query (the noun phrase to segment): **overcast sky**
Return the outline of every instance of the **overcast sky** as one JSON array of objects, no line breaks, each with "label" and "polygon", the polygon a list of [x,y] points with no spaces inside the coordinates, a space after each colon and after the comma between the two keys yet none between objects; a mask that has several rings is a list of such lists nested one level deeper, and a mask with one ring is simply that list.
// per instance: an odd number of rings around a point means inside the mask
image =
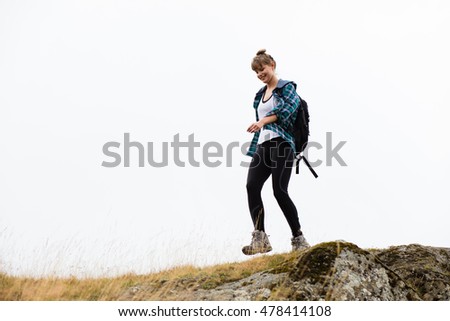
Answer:
[{"label": "overcast sky", "polygon": [[[309,159],[324,161],[316,170],[320,176],[316,180],[302,163],[299,175],[292,174],[289,193],[296,204],[305,236],[311,244],[341,239],[356,243],[361,247],[381,247],[413,243],[450,247],[449,152],[450,5],[445,1],[127,1],[42,1],[0,1],[0,270],[17,275],[113,275],[130,272],[146,273],[181,264],[207,265],[246,259],[240,248],[250,241],[252,229],[245,188],[247,168],[239,165],[250,160],[240,149],[253,137],[245,130],[254,121],[253,98],[261,84],[250,67],[251,58],[263,47],[276,59],[279,78],[297,81],[299,94],[309,103],[311,118],[311,139],[324,148],[311,150]],[[267,219],[266,226],[275,253],[290,251],[290,229],[273,196],[270,179],[262,190]],[[130,149],[130,167],[123,166],[125,133],[133,141],[143,144],[147,156],[151,142],[156,160],[161,159],[163,143],[168,142],[168,166],[158,168],[147,164],[140,168],[137,147]],[[198,167],[189,163],[186,148],[178,155],[186,167],[177,166],[170,143],[176,138],[186,143],[190,134],[198,144],[194,154]],[[339,154],[348,166],[341,166],[334,158],[330,167],[325,164],[328,131],[332,135],[331,148],[346,141]],[[204,146],[216,142],[224,149],[223,155],[209,159],[222,162],[216,167],[209,167],[203,162]],[[110,141],[121,145],[114,150],[123,160],[114,168],[101,165],[114,159],[104,154],[103,146]],[[225,151],[235,145],[227,157]]]}]

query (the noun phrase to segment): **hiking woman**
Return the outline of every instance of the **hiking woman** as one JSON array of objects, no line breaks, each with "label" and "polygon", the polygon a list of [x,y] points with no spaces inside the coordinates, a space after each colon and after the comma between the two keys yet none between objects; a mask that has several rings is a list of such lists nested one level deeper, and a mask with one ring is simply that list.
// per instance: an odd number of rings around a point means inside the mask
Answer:
[{"label": "hiking woman", "polygon": [[242,250],[244,254],[249,255],[268,252],[272,250],[267,234],[265,233],[264,218],[265,213],[261,196],[261,190],[266,180],[272,175],[272,182],[274,195],[290,227],[292,234],[291,242],[293,250],[305,248],[309,246],[302,233],[296,208],[288,193],[288,185],[294,161],[295,149],[294,139],[291,133],[293,124],[299,108],[300,99],[296,92],[295,83],[279,79],[275,73],[276,61],[263,49],[258,51],[251,64],[251,68],[256,72],[258,78],[265,84],[256,94],[253,106],[256,112],[256,122],[250,125],[247,130],[254,135],[247,155],[252,157],[248,173],[246,186],[247,190],[249,208],[254,228],[250,245],[244,246]]}]

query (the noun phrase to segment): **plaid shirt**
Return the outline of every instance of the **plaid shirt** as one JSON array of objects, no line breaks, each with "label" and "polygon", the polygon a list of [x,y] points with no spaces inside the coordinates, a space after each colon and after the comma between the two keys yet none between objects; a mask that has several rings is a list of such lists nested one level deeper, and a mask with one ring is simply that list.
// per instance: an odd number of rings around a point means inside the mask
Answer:
[{"label": "plaid shirt", "polygon": [[[277,121],[266,125],[262,128],[271,130],[278,134],[290,144],[295,154],[295,146],[294,139],[291,133],[293,128],[293,125],[297,115],[300,102],[300,98],[296,92],[296,85],[294,82],[279,79],[277,87],[273,90],[274,108],[264,116],[277,115]],[[246,155],[253,156],[256,151],[258,139],[261,131],[256,131]],[[256,113],[256,120],[259,121],[259,119],[257,110],[261,99],[266,89],[265,85],[256,94],[253,105]]]}]

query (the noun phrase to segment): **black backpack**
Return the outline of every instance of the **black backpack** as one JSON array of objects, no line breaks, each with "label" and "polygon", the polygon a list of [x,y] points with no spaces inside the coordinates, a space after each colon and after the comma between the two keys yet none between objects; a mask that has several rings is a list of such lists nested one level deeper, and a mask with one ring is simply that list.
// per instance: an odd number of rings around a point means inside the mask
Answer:
[{"label": "black backpack", "polygon": [[299,174],[299,164],[302,158],[316,179],[318,176],[314,170],[304,155],[301,154],[307,146],[310,133],[309,130],[309,123],[310,119],[307,102],[300,97],[300,103],[297,115],[294,124],[292,133],[293,133],[296,151],[296,174]]},{"label": "black backpack", "polygon": [[[294,138],[296,153],[295,157],[296,159],[296,174],[299,174],[299,164],[302,158],[316,179],[318,176],[314,170],[306,158],[302,153],[306,147],[308,143],[308,139],[310,134],[309,129],[309,123],[310,119],[307,102],[299,96],[300,102],[299,107],[296,118],[294,122],[293,128],[291,132]],[[297,86],[295,83],[290,81],[281,80],[277,85],[276,89],[278,95],[282,96],[282,88],[289,83],[293,83],[295,90]]]}]

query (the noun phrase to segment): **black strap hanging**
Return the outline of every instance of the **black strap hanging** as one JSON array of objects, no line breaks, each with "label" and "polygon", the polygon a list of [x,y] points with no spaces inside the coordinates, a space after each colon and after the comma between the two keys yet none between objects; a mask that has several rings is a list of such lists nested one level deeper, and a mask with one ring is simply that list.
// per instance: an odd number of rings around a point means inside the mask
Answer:
[{"label": "black strap hanging", "polygon": [[299,164],[302,159],[303,159],[305,163],[308,167],[315,178],[318,178],[318,175],[314,170],[306,158],[303,155],[297,158],[296,159],[296,174],[299,174]]}]

